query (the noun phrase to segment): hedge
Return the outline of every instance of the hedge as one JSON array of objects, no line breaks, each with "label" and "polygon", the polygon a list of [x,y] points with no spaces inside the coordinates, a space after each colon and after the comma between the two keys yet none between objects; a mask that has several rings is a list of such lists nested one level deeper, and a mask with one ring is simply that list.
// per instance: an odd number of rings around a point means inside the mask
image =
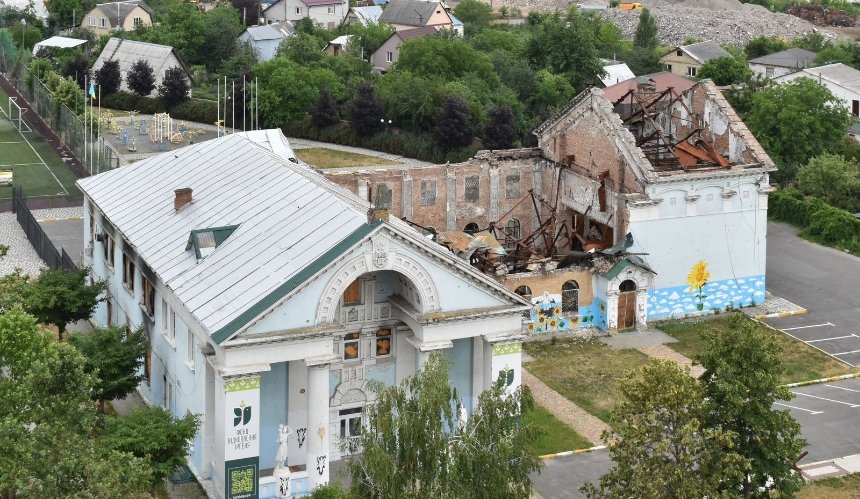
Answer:
[{"label": "hedge", "polygon": [[796,189],[789,188],[774,192],[769,197],[769,215],[773,218],[788,222],[801,228],[801,236],[818,243],[848,250],[853,253],[860,253],[860,221],[851,213],[831,206],[819,199],[805,196]]}]

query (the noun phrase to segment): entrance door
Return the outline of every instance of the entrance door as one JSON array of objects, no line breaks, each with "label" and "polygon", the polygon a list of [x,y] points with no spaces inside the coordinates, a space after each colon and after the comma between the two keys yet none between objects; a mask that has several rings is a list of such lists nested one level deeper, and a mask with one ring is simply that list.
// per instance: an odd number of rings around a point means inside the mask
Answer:
[{"label": "entrance door", "polygon": [[626,280],[620,284],[619,288],[621,292],[619,294],[617,315],[618,313],[618,329],[623,330],[635,327],[636,319],[636,285],[634,281],[630,280]]},{"label": "entrance door", "polygon": [[341,442],[349,442],[347,450],[344,454],[352,454],[358,452],[358,438],[361,434],[362,428],[362,407],[347,409],[339,411],[339,430]]}]

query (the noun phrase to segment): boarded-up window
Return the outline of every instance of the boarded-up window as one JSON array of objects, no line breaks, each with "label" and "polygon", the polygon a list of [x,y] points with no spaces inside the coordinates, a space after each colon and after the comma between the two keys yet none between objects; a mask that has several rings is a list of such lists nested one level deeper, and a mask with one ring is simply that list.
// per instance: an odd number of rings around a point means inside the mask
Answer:
[{"label": "boarded-up window", "polygon": [[361,303],[361,288],[360,281],[361,280],[357,279],[348,286],[344,292],[343,297],[343,305],[356,305]]},{"label": "boarded-up window", "polygon": [[474,203],[478,202],[479,198],[479,178],[476,174],[475,176],[469,176],[465,178],[465,201]]},{"label": "boarded-up window", "polygon": [[390,209],[392,204],[392,190],[385,184],[377,184],[376,187],[374,201],[376,208],[383,209]]},{"label": "boarded-up window", "polygon": [[515,199],[520,197],[520,182],[521,178],[519,172],[514,174],[510,174],[506,176],[505,187],[505,195],[506,199]]},{"label": "boarded-up window", "polygon": [[421,182],[421,202],[420,202],[422,206],[430,206],[435,205],[436,201],[436,180],[425,180]]}]

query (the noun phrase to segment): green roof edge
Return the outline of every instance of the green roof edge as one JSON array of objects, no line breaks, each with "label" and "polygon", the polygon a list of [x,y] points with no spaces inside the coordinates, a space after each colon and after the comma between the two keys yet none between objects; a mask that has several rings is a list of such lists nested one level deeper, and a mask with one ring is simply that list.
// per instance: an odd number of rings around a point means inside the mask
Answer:
[{"label": "green roof edge", "polygon": [[631,262],[625,258],[617,263],[609,270],[603,275],[607,280],[611,280],[622,272],[626,267],[630,265]]},{"label": "green roof edge", "polygon": [[379,219],[374,222],[362,225],[337,244],[323,254],[258,302],[250,307],[226,325],[211,335],[216,344],[220,344],[228,339],[245,324],[265,311],[290,292],[313,276],[334,260],[335,257],[353,246],[365,238],[383,223]]}]

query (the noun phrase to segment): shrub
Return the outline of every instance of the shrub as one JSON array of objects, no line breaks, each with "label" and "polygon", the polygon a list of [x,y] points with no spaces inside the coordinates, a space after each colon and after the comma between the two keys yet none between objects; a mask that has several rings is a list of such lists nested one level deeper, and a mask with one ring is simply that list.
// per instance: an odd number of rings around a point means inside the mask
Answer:
[{"label": "shrub", "polygon": [[95,73],[96,84],[100,87],[102,96],[112,94],[119,90],[122,79],[120,71],[119,61],[113,60],[107,60]]},{"label": "shrub", "polygon": [[817,211],[811,215],[809,224],[805,231],[806,235],[824,244],[836,246],[849,246],[857,240],[860,223],[854,216],[846,211],[827,206],[826,208]]},{"label": "shrub", "polygon": [[190,85],[186,74],[180,67],[173,67],[165,71],[164,78],[158,90],[159,95],[165,103],[168,108],[172,108],[188,100],[189,96]]},{"label": "shrub", "polygon": [[149,96],[155,89],[155,80],[154,71],[147,61],[143,59],[138,59],[132,66],[126,78],[129,89],[137,95],[143,97]]}]

